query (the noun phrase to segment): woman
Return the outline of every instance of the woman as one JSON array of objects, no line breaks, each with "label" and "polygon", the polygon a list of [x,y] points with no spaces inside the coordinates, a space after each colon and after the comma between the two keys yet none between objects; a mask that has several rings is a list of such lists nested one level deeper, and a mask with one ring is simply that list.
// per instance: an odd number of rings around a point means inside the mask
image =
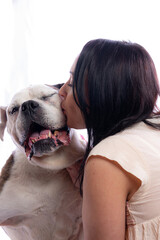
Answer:
[{"label": "woman", "polygon": [[128,42],[114,41],[101,39],[91,41],[86,44],[71,68],[69,80],[64,84],[59,93],[62,98],[62,108],[66,117],[68,126],[77,129],[87,128],[88,134],[88,145],[85,158],[82,163],[80,172],[81,180],[81,189],[83,192],[83,206],[82,213],[84,229],[84,240],[109,240],[134,239],[138,240],[145,239],[151,240],[160,239],[160,146],[160,137],[158,113],[156,105],[156,101],[159,94],[159,87],[158,80],[154,64],[150,56],[142,46]]}]

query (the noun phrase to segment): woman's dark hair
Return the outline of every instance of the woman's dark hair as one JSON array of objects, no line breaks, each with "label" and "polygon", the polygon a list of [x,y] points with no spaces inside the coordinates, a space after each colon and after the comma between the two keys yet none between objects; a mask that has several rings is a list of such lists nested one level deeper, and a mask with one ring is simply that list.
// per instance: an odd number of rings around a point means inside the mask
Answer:
[{"label": "woman's dark hair", "polygon": [[[80,174],[81,178],[81,185],[82,187],[85,161],[89,153],[90,149],[100,142],[103,139],[109,136],[113,135],[134,124],[143,121],[148,124],[152,125],[147,119],[156,116],[158,109],[156,106],[156,101],[159,94],[159,87],[157,73],[152,59],[146,50],[141,46],[135,43],[119,41],[115,41],[102,39],[96,39],[88,42],[81,51],[74,73],[73,88],[73,92],[75,100],[82,112],[84,117],[88,134],[88,144],[84,161],[83,161]],[[158,126],[153,124],[156,128]]]}]

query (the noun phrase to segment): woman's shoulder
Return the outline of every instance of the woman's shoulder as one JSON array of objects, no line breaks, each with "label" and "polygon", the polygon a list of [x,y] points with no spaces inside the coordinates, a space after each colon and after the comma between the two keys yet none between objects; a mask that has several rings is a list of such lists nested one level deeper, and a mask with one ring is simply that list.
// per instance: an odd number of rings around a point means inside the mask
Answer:
[{"label": "woman's shoulder", "polygon": [[97,156],[102,157],[108,159],[117,164],[124,170],[130,173],[139,179],[144,185],[148,180],[149,174],[148,169],[152,169],[152,161],[158,166],[159,162],[158,156],[160,156],[160,130],[155,129],[149,126],[142,122],[130,127],[114,135],[104,139],[93,148],[90,153],[87,162],[93,156]]},{"label": "woman's shoulder", "polygon": [[104,139],[100,142],[92,149],[91,154],[99,149],[102,152],[107,150],[108,151],[115,152],[115,150],[118,150],[126,152],[127,151],[125,150],[130,151],[134,150],[134,154],[139,149],[140,151],[140,147],[146,147],[144,146],[155,144],[155,140],[160,138],[160,130],[158,130],[142,122],[138,123],[133,125],[134,126],[129,127],[118,133],[114,135],[108,137]]}]

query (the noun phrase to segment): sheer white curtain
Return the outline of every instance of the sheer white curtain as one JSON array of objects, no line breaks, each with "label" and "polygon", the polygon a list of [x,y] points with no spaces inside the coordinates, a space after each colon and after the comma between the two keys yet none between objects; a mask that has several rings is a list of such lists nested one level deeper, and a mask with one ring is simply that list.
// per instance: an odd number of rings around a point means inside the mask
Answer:
[{"label": "sheer white curtain", "polygon": [[[80,0],[62,0],[58,1],[50,0],[0,0],[0,105],[7,105],[15,92],[20,89],[30,84],[43,83],[47,83],[51,84],[65,82],[69,75],[68,73],[74,59],[78,54],[85,43],[91,39],[98,38],[104,38],[124,40],[128,40],[142,44],[150,53],[157,67],[158,75],[160,75],[160,69],[159,65],[160,59],[160,45],[159,24],[160,20],[159,7],[159,0],[111,0]],[[14,147],[7,133],[5,133],[5,138],[3,143],[0,142],[0,168],[4,163]],[[0,232],[0,240],[8,239],[4,234]]]}]

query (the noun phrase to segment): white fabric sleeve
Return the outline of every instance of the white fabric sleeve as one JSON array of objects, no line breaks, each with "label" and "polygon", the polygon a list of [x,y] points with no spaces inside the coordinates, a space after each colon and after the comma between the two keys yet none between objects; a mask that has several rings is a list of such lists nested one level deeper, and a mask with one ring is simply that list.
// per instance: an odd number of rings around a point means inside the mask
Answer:
[{"label": "white fabric sleeve", "polygon": [[99,156],[107,159],[117,163],[121,166],[124,170],[133,175],[141,181],[141,187],[145,185],[147,183],[148,179],[147,168],[146,161],[142,158],[141,153],[137,151],[134,147],[129,144],[123,139],[117,139],[117,137],[112,136],[103,140],[92,149],[88,157],[87,162],[91,157],[92,156]]}]

